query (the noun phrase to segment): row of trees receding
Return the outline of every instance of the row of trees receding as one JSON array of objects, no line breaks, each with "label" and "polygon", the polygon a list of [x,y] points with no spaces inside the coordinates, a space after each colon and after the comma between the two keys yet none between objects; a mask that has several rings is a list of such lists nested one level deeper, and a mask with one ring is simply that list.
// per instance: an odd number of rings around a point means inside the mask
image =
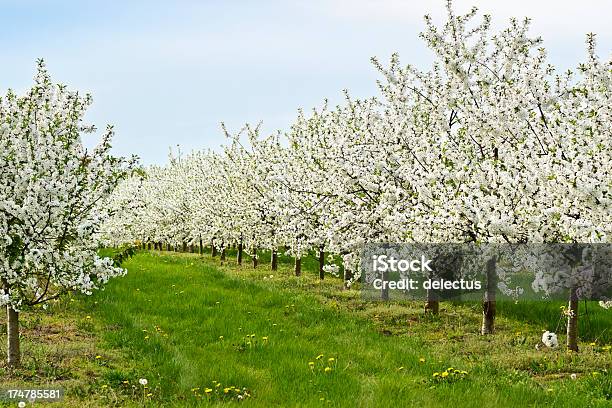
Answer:
[{"label": "row of trees receding", "polygon": [[[107,225],[107,235],[117,241],[167,242],[174,245],[209,243],[222,254],[229,245],[235,245],[253,255],[259,249],[284,252],[296,258],[295,271],[301,273],[300,259],[311,250],[321,255],[321,275],[342,271],[347,288],[360,277],[360,248],[366,243],[400,242],[439,243],[545,243],[610,242],[612,177],[611,110],[612,78],[609,61],[600,61],[595,52],[595,35],[588,34],[585,61],[562,73],[549,63],[542,39],[529,36],[530,20],[511,20],[506,28],[493,33],[488,15],[478,19],[476,8],[465,15],[456,15],[449,1],[447,20],[438,26],[427,16],[421,37],[436,57],[428,70],[402,64],[396,54],[387,65],[371,60],[381,75],[378,95],[368,99],[354,99],[346,92],[344,103],[331,108],[327,103],[308,114],[300,110],[290,130],[262,136],[259,127],[247,125],[235,135],[223,128],[229,142],[221,152],[196,151],[186,155],[171,155],[168,165],[148,167],[143,178],[132,178],[118,188],[114,202],[120,216]],[[492,333],[496,300],[490,296],[483,302],[483,333]],[[570,302],[570,307],[577,317],[577,302]],[[341,270],[330,261],[335,258],[341,261]],[[567,344],[576,350],[575,335]],[[427,308],[437,310],[434,298]]]}]

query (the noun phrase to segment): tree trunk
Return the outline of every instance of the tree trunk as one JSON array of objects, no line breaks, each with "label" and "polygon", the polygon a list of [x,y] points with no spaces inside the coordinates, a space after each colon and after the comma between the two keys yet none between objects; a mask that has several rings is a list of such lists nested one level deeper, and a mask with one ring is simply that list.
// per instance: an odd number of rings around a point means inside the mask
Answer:
[{"label": "tree trunk", "polygon": [[323,280],[324,278],[324,268],[323,270],[325,260],[324,255],[324,248],[321,246],[319,253],[319,276],[320,280]]},{"label": "tree trunk", "polygon": [[271,270],[273,271],[277,271],[278,267],[278,254],[276,249],[273,249],[271,253]]},{"label": "tree trunk", "polygon": [[15,311],[10,305],[7,305],[7,363],[9,367],[14,368],[20,366],[20,350],[19,327],[19,312]]},{"label": "tree trunk", "polygon": [[301,258],[299,257],[295,257],[295,261],[294,268],[295,276],[301,276],[302,265],[301,264]]},{"label": "tree trunk", "polygon": [[220,261],[223,262],[226,260],[226,251],[225,247],[222,247],[221,251],[220,252]]},{"label": "tree trunk", "polygon": [[424,312],[427,314],[439,315],[439,299],[438,295],[436,291],[432,289],[428,289],[430,290],[427,290],[427,297],[426,302],[424,308]]},{"label": "tree trunk", "polygon": [[569,311],[570,315],[568,316],[567,331],[567,348],[578,353],[578,316],[579,302],[575,286],[570,288]]},{"label": "tree trunk", "polygon": [[494,334],[494,323],[496,312],[496,291],[497,285],[496,262],[496,258],[493,257],[487,261],[486,271],[487,283],[486,291],[484,295],[483,306],[483,317],[481,331],[482,335]]},{"label": "tree trunk", "polygon": [[352,278],[353,280],[353,274],[346,269],[344,269],[343,280],[344,280],[344,284],[343,288],[347,290],[350,289],[349,282]]},{"label": "tree trunk", "polygon": [[212,257],[216,257],[217,255],[217,249],[215,245],[214,244],[214,243],[211,245]]},{"label": "tree trunk", "polygon": [[186,253],[187,251],[187,243],[185,242],[183,242],[182,247],[182,252]]},{"label": "tree trunk", "polygon": [[[426,314],[439,315],[439,292],[436,290],[431,288],[426,290],[426,300],[424,308],[424,313]],[[428,279],[433,279],[438,276],[433,272],[428,273]],[[433,268],[437,271],[437,266]]]},{"label": "tree trunk", "polygon": [[254,246],[252,256],[253,268],[257,268],[258,263],[257,252],[257,248],[255,247]]},{"label": "tree trunk", "polygon": [[201,236],[200,235],[199,242],[199,255],[203,255],[204,251],[203,244]]},{"label": "tree trunk", "polygon": [[238,265],[242,265],[243,255],[243,243],[241,239],[238,246],[237,259],[237,261]]},{"label": "tree trunk", "polygon": [[385,301],[389,300],[389,289],[387,284],[388,280],[388,271],[383,271],[381,275],[383,286],[381,290],[381,300]]}]

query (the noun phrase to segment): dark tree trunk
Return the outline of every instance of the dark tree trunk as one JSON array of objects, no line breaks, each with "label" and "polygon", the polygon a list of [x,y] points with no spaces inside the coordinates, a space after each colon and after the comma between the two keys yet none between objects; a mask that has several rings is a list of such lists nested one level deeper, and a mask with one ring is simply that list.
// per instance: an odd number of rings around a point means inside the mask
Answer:
[{"label": "dark tree trunk", "polygon": [[435,291],[430,289],[431,290],[427,290],[427,299],[425,305],[424,310],[426,314],[438,315],[439,313],[439,304],[440,304],[438,295]]},{"label": "dark tree trunk", "polygon": [[300,257],[296,257],[295,260],[294,268],[295,276],[301,276],[302,267],[301,263],[301,259]]},{"label": "dark tree trunk", "polygon": [[324,268],[323,270],[325,259],[324,255],[324,250],[323,246],[320,247],[319,256],[319,276],[320,280],[323,280],[324,278]]},{"label": "dark tree trunk", "polygon": [[226,260],[226,249],[224,245],[221,249],[220,254],[220,261],[223,262]]},{"label": "dark tree trunk", "polygon": [[216,257],[217,255],[217,249],[215,245],[214,244],[214,243],[211,245],[212,257]]},{"label": "dark tree trunk", "polygon": [[494,324],[496,312],[496,291],[497,285],[496,262],[496,258],[493,257],[487,261],[486,271],[487,281],[487,285],[483,303],[483,317],[481,331],[482,335],[494,334]]},{"label": "dark tree trunk", "polygon": [[237,261],[238,265],[242,265],[243,255],[243,244],[242,239],[241,239],[238,246],[237,259]]},{"label": "dark tree trunk", "polygon": [[579,301],[575,287],[570,287],[569,309],[569,313],[567,327],[567,349],[573,351],[578,352],[578,319]]},{"label": "dark tree trunk", "polygon": [[273,271],[277,271],[278,267],[278,254],[276,249],[273,249],[271,253],[271,270]]},{"label": "dark tree trunk", "polygon": [[257,251],[257,247],[254,247],[253,250],[252,256],[253,268],[257,268],[258,264]]},{"label": "dark tree trunk", "polygon": [[19,327],[19,313],[13,309],[10,305],[7,305],[7,365],[12,368],[18,367],[20,364],[20,350]]},{"label": "dark tree trunk", "polygon": [[353,277],[353,274],[348,271],[349,270],[344,269],[344,289],[350,289],[349,282]]},{"label": "dark tree trunk", "polygon": [[199,255],[203,255],[204,251],[203,244],[201,236],[200,235],[199,242]]},{"label": "dark tree trunk", "polygon": [[[440,306],[439,298],[439,294],[437,290],[429,288],[426,293],[426,300],[424,308],[425,314],[439,315],[439,304]],[[436,275],[433,271],[428,274],[429,279],[434,279]],[[433,267],[436,269],[438,268]]]},{"label": "dark tree trunk", "polygon": [[183,242],[182,247],[182,252],[186,253],[187,251],[187,243],[185,242]]},{"label": "dark tree trunk", "polygon": [[381,300],[389,300],[389,289],[387,284],[388,280],[388,271],[384,271],[383,270],[382,275],[383,286],[381,290]]}]

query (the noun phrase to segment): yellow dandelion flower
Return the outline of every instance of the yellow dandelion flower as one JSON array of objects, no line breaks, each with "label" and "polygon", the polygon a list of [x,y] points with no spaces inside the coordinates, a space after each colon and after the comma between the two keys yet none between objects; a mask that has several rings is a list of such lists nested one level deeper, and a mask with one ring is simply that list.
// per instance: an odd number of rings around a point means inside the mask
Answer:
[{"label": "yellow dandelion flower", "polygon": [[448,377],[449,373],[446,371],[445,371],[441,373],[441,377],[445,378]]},{"label": "yellow dandelion flower", "polygon": [[325,356],[322,354],[319,355],[315,358],[318,360],[319,360]]},{"label": "yellow dandelion flower", "polygon": [[210,388],[207,388],[203,391],[208,394],[212,392],[214,390]]},{"label": "yellow dandelion flower", "polygon": [[97,355],[96,354],[95,359],[100,359],[103,357],[99,355]]},{"label": "yellow dandelion flower", "polygon": [[325,367],[325,370],[323,371],[328,372],[332,371],[332,368],[330,367]]},{"label": "yellow dandelion flower", "polygon": [[426,361],[425,358],[421,358],[423,357],[419,358],[419,362],[422,363],[424,363]]},{"label": "yellow dandelion flower", "polygon": [[335,360],[336,359],[332,357],[328,359],[328,362],[333,363]]}]

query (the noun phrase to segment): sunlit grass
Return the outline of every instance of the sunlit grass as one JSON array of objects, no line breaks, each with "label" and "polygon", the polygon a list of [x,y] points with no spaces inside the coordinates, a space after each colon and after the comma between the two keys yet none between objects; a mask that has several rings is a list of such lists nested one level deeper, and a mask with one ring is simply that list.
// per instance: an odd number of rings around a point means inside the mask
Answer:
[{"label": "sunlit grass", "polygon": [[[279,271],[270,272],[266,253],[261,255],[259,268],[253,270],[246,256],[243,267],[237,267],[231,250],[223,267],[208,255],[144,252],[127,262],[128,276],[112,281],[104,292],[60,304],[76,333],[86,333],[92,345],[86,356],[74,359],[68,366],[72,379],[65,383],[73,393],[63,406],[184,406],[245,403],[251,406],[355,406],[378,407],[426,406],[504,407],[553,405],[563,407],[590,406],[610,406],[611,374],[603,370],[612,365],[612,353],[602,348],[609,344],[610,316],[594,308],[589,309],[590,327],[584,327],[580,354],[567,354],[563,349],[538,351],[534,347],[543,331],[556,329],[558,305],[499,305],[498,334],[485,337],[478,335],[480,315],[478,304],[442,304],[439,317],[424,316],[419,302],[392,304],[363,302],[355,290],[343,290],[340,279],[327,278],[319,282],[315,257],[303,260],[303,277],[292,277],[292,260],[281,255]],[[53,315],[45,315],[43,325],[59,323]],[[146,377],[146,389],[137,381]]]}]

